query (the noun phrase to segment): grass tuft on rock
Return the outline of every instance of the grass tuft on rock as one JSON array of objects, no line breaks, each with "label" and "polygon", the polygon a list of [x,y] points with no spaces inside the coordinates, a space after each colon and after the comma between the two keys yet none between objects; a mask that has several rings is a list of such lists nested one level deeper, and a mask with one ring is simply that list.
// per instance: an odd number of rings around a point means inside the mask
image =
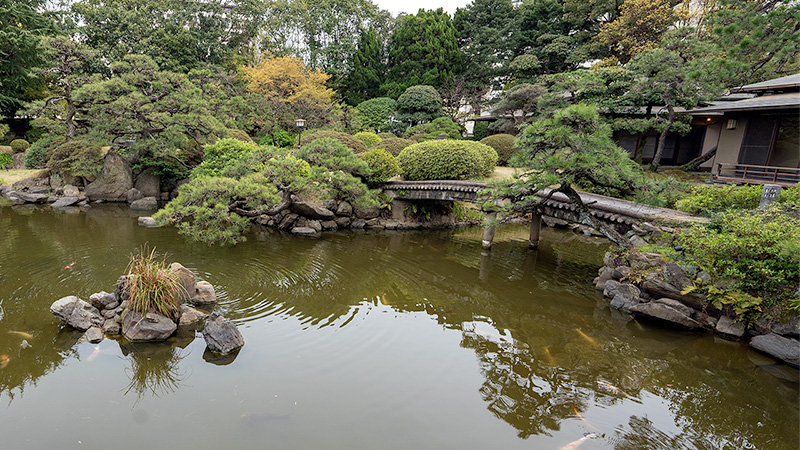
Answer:
[{"label": "grass tuft on rock", "polygon": [[180,282],[178,273],[169,269],[164,258],[157,255],[155,248],[149,251],[145,248],[141,248],[138,252],[131,255],[127,270],[128,278],[124,288],[127,294],[128,304],[124,313],[137,312],[144,314],[152,311],[174,320],[178,318],[179,313],[180,299],[187,293]]}]

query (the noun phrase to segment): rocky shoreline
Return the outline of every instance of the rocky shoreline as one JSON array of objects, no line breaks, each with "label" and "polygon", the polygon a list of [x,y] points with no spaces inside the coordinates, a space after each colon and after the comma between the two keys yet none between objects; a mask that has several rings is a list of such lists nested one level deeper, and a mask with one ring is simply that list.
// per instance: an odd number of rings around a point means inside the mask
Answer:
[{"label": "rocky shoreline", "polygon": [[[686,291],[693,286],[714,284],[710,274],[695,267],[686,267],[667,260],[660,254],[633,250],[622,253],[611,251],[605,254],[604,264],[598,271],[598,277],[594,279],[595,286],[609,302],[610,307],[637,317],[641,317],[688,330],[703,330],[714,333],[727,339],[745,341],[755,349],[794,367],[800,368],[800,315],[784,318],[762,316],[756,323],[747,325],[738,320],[732,309],[728,306],[719,309],[710,304],[702,294]],[[650,243],[672,244],[673,228],[659,227],[645,223],[631,231],[629,235],[639,248]]]}]

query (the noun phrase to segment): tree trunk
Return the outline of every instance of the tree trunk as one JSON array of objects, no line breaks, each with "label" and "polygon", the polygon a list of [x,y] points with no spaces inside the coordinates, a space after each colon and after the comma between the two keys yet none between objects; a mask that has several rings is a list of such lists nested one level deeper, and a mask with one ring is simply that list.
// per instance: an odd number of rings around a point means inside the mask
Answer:
[{"label": "tree trunk", "polygon": [[74,119],[76,113],[76,109],[75,104],[71,96],[71,88],[67,87],[65,90],[65,98],[67,102],[68,107],[66,116],[65,121],[67,125],[67,132],[65,142],[70,142],[73,138],[76,131],[76,127]]},{"label": "tree trunk", "polygon": [[647,140],[647,132],[643,131],[638,134],[636,146],[634,152],[634,159],[637,163],[641,164],[643,155],[643,151],[645,144]]},{"label": "tree trunk", "polygon": [[603,223],[590,214],[589,208],[585,205],[577,192],[569,184],[565,185],[561,184],[556,190],[563,193],[569,198],[571,202],[577,206],[579,211],[580,223],[593,228],[605,236],[610,240],[618,245],[629,249],[633,247],[631,241],[612,228]]},{"label": "tree trunk", "polygon": [[675,121],[675,111],[672,102],[671,95],[668,90],[664,97],[668,111],[668,122],[667,124],[660,134],[657,144],[657,148],[650,166],[650,170],[657,171],[660,164],[660,161],[663,154],[667,133],[668,134],[669,130]]},{"label": "tree trunk", "polygon": [[714,157],[718,148],[716,146],[706,153],[697,157],[680,167],[680,169],[687,172],[692,171],[696,171],[699,167],[702,164]]}]

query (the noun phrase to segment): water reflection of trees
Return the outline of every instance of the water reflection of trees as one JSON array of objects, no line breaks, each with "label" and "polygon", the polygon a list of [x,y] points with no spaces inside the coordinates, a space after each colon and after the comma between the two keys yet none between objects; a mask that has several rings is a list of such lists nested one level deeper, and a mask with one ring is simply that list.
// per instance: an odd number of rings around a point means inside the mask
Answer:
[{"label": "water reflection of trees", "polygon": [[[125,342],[120,345],[120,349],[131,365],[125,368],[125,372],[129,379],[129,383],[124,391],[126,395],[131,392],[136,393],[140,401],[145,395],[152,395],[157,397],[175,392],[186,379],[189,374],[180,368],[180,364],[186,355],[180,346],[181,342],[176,342],[176,338],[172,338],[168,341],[161,343],[139,343]],[[192,339],[184,338],[184,348]]]}]

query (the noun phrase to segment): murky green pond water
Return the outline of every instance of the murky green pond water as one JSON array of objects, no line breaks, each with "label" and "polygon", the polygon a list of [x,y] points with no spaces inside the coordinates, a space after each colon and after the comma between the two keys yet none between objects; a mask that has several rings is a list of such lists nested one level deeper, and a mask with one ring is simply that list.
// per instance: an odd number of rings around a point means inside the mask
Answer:
[{"label": "murky green pond water", "polygon": [[[545,229],[540,251],[527,251],[525,227],[500,227],[491,257],[481,257],[480,230],[429,232],[338,233],[308,239],[267,232],[233,248],[211,248],[187,242],[172,229],[142,229],[128,210],[107,205],[79,213],[4,206],[0,214],[0,449],[105,448],[446,449],[557,449],[592,432],[597,437],[579,442],[582,449],[798,449],[798,371],[779,365],[737,343],[707,335],[672,331],[610,311],[590,285],[606,247],[599,240]],[[64,295],[110,291],[127,264],[129,254],[147,242],[215,285],[220,301],[218,308],[237,323],[247,343],[235,358],[220,359],[206,353],[203,338],[186,331],[167,345],[145,345],[107,339],[97,346],[79,341],[80,333],[61,328],[47,307]],[[33,347],[20,347],[25,338]]]}]

